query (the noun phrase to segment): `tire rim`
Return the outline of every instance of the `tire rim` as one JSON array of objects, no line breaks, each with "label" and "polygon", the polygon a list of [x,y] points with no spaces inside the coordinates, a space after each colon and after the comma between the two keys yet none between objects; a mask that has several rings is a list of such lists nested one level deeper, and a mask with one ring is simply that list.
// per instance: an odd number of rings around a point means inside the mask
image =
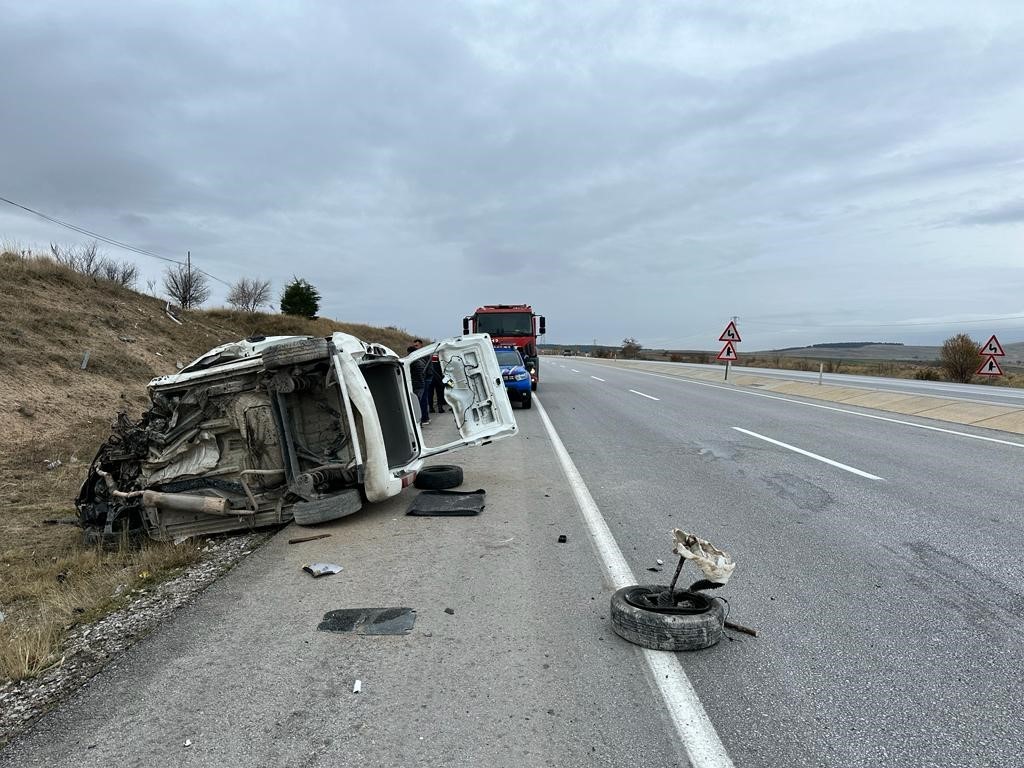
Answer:
[{"label": "tire rim", "polygon": [[652,587],[639,586],[628,589],[623,596],[624,600],[630,605],[640,609],[657,613],[673,615],[697,615],[711,610],[712,604],[710,599],[699,593],[682,590],[678,591],[672,596],[670,604],[663,604],[667,598],[663,597],[668,591],[668,587]]}]

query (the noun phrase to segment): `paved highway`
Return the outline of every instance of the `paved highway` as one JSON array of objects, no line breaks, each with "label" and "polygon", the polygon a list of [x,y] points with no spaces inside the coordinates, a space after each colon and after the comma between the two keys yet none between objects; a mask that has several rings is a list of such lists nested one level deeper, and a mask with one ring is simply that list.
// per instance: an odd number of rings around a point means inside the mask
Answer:
[{"label": "paved highway", "polygon": [[[1024,389],[980,384],[958,384],[946,382],[934,382],[905,379],[841,374],[822,373],[822,382],[843,386],[890,391],[979,402],[1024,406]],[[816,372],[796,371],[737,366],[731,369],[736,373],[803,381],[818,381],[820,375]],[[721,365],[664,362],[656,361],[654,365],[718,371],[725,375]]]},{"label": "paved highway", "polygon": [[[289,529],[245,561],[155,635],[141,642],[0,755],[0,766],[252,766],[594,766],[1003,766],[1024,755],[1024,684],[1019,673],[1024,604],[1022,505],[1024,438],[949,424],[959,435],[870,418],[810,402],[602,366],[582,360],[546,361],[538,408],[518,412],[521,436],[450,457],[466,467],[466,488],[486,488],[487,506],[480,518],[412,518],[402,515],[413,492],[327,527],[332,538],[289,547]],[[736,634],[712,649],[688,654],[645,652],[613,635],[606,618],[609,594],[620,579],[668,581],[671,572],[648,573],[658,557],[670,562],[668,531],[677,525],[730,549],[740,565],[724,593],[733,618],[760,631],[758,639]],[[316,631],[322,613],[338,607],[409,606],[418,610],[414,632],[404,637],[356,637]],[[300,567],[316,559],[341,563],[342,574],[312,581]],[[900,417],[942,429],[941,422]]]}]

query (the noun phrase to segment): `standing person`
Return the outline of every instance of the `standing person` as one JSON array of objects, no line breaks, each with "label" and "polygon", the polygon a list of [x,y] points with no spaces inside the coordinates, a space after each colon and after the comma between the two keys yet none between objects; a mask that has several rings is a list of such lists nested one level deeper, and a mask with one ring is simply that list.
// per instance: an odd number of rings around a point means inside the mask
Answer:
[{"label": "standing person", "polygon": [[430,369],[432,376],[431,391],[431,395],[428,399],[430,403],[430,411],[434,411],[434,401],[436,398],[436,411],[443,414],[446,410],[444,406],[444,392],[443,371],[437,354],[431,357]]},{"label": "standing person", "polygon": [[[420,404],[421,410],[421,425],[429,423],[429,415],[424,403],[424,397],[426,380],[425,377],[429,364],[429,360],[425,358],[420,358],[410,364],[411,385],[415,396]],[[407,348],[407,354],[411,354],[422,346],[422,342],[417,339],[414,343]]]}]

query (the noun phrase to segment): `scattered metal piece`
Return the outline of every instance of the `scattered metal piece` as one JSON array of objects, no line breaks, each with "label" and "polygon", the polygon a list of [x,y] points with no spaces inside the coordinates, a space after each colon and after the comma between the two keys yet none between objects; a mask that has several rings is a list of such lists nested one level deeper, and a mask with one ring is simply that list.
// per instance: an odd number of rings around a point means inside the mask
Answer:
[{"label": "scattered metal piece", "polygon": [[90,352],[91,351],[87,350],[84,352],[84,356],[80,365],[80,370],[85,370],[88,364],[90,356]]},{"label": "scattered metal piece", "polygon": [[750,628],[728,620],[726,620],[723,625],[727,628],[750,635],[754,637],[758,637],[758,630]]},{"label": "scattered metal piece", "polygon": [[355,679],[353,687],[353,694],[357,694],[361,692],[361,680]]},{"label": "scattered metal piece", "polygon": [[328,563],[314,563],[303,566],[303,570],[311,574],[315,579],[323,576],[337,574],[344,569],[339,565]]},{"label": "scattered metal piece", "polygon": [[329,533],[322,534],[302,537],[294,538],[288,540],[288,544],[295,544],[326,538],[332,535]]},{"label": "scattered metal piece", "polygon": [[567,537],[565,534],[561,534],[558,538],[558,543],[567,543]]},{"label": "scattered metal piece", "polygon": [[657,566],[658,565],[664,565],[664,561],[661,559],[656,559]]},{"label": "scattered metal piece", "polygon": [[392,607],[390,608],[371,608],[339,609],[327,612],[318,626],[317,630],[342,633],[349,632],[361,635],[395,635],[408,634],[414,626],[416,615],[415,609],[405,607]]},{"label": "scattered metal piece", "polygon": [[472,516],[480,514],[485,506],[485,490],[480,489],[473,491],[433,490],[423,490],[416,496],[406,514],[413,516]]},{"label": "scattered metal piece", "polygon": [[192,743],[190,739],[186,739],[183,745],[185,747],[191,747]]}]

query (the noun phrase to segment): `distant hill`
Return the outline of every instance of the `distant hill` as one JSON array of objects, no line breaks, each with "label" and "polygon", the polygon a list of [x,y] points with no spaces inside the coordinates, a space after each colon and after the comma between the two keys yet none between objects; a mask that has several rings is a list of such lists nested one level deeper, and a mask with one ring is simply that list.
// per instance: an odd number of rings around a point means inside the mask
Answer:
[{"label": "distant hill", "polygon": [[[913,346],[896,343],[854,343],[840,342],[817,344],[805,347],[765,350],[749,353],[759,356],[769,356],[776,355],[785,357],[888,361],[910,361],[925,362],[939,359],[940,346]],[[1024,364],[1024,341],[1003,344],[1006,353],[1005,362],[1011,364]]]}]

